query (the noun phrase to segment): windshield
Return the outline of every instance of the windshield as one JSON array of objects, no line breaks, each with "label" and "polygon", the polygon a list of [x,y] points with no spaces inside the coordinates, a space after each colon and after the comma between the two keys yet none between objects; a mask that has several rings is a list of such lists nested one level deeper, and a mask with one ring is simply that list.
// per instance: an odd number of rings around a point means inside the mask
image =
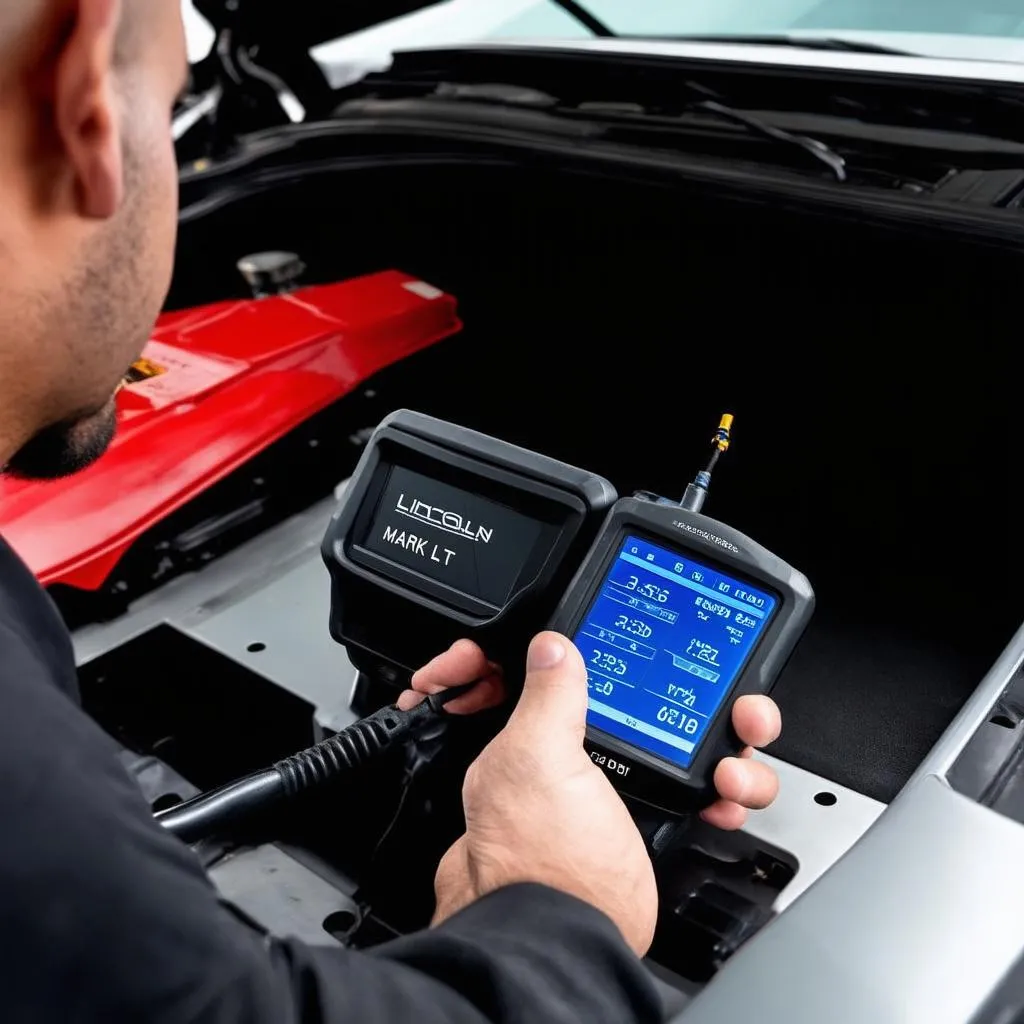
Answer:
[{"label": "windshield", "polygon": [[334,42],[315,54],[332,67],[335,86],[343,84],[342,64],[369,64],[398,50],[479,42],[584,40],[593,38],[593,27],[586,24],[588,14],[614,35],[655,40],[697,36],[790,38],[804,44],[816,39],[864,44],[920,56],[1024,62],[1024,0],[576,0],[585,15],[577,17],[554,0],[444,0]]},{"label": "windshield", "polygon": [[[1024,0],[586,0],[580,5],[597,17],[616,34],[657,37],[699,34],[786,34],[797,30],[828,35],[838,32],[927,33],[1024,38]],[[550,0],[525,3],[507,3],[508,12],[498,31],[503,35],[564,36],[583,37],[589,34],[584,27]],[[503,3],[491,1],[497,9]]]}]

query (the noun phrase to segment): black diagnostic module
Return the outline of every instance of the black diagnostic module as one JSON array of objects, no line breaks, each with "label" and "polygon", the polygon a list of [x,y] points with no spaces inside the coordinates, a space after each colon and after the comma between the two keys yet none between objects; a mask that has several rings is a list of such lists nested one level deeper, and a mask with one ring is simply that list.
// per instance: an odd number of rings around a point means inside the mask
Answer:
[{"label": "black diagnostic module", "polygon": [[476,640],[513,682],[532,635],[547,626],[572,638],[586,662],[588,677],[587,749],[621,792],[677,814],[713,802],[713,768],[742,745],[731,726],[731,704],[743,693],[769,693],[813,613],[814,595],[805,577],[748,537],[700,513],[715,462],[728,445],[732,417],[723,417],[710,463],[677,503],[649,494],[618,500],[608,480],[462,427],[404,410],[389,416],[374,433],[324,539],[323,553],[332,577],[331,633],[347,649],[354,665],[373,679],[403,687],[413,671],[462,636]]},{"label": "black diagnostic module", "polygon": [[414,412],[401,410],[387,417],[373,434],[326,534],[322,552],[332,577],[331,634],[346,647],[355,666],[375,679],[404,686],[413,671],[461,637],[473,637],[492,659],[511,667],[523,661],[524,639],[543,628],[617,496],[611,484],[601,477],[482,434]]}]

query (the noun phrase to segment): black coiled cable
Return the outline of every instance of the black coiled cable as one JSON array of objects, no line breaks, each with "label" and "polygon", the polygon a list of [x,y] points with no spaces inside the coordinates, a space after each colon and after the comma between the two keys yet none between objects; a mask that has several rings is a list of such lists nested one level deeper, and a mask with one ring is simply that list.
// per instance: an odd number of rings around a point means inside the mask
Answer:
[{"label": "black coiled cable", "polygon": [[[408,736],[414,724],[412,718],[393,708],[385,708],[373,715],[356,723],[319,744],[276,763],[273,770],[280,773],[286,796],[290,797],[335,778],[341,773],[356,768],[393,745],[396,739]],[[430,709],[425,703],[413,710]]]},{"label": "black coiled cable", "polygon": [[392,707],[384,708],[316,745],[276,763],[273,767],[260,771],[159,813],[155,817],[169,831],[190,845],[216,834],[224,834],[316,787],[335,781],[416,734],[443,713],[443,706],[473,688],[474,684],[453,688],[430,697],[408,712]]}]

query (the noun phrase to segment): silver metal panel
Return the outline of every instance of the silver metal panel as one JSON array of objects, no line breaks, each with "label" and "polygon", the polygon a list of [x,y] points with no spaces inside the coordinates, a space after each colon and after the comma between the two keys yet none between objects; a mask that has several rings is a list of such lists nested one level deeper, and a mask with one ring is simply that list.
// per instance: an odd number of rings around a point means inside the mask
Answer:
[{"label": "silver metal panel", "polygon": [[[183,630],[195,638],[308,701],[322,714],[330,714],[333,720],[348,704],[354,672],[343,648],[331,639],[328,628],[330,600],[328,574],[317,550],[311,557],[292,568],[276,574],[269,583],[193,620],[182,623]],[[249,650],[253,644],[263,645],[259,651]]]},{"label": "silver metal panel", "polygon": [[[355,673],[342,648],[331,640],[328,630],[329,577],[319,555],[320,542],[337,503],[333,496],[275,527],[195,573],[180,577],[136,602],[125,615],[112,622],[85,627],[74,634],[77,664],[84,664],[165,623],[206,644],[314,705],[318,718],[340,727],[353,719],[346,709]],[[254,642],[266,645],[261,652],[251,652],[246,648]]]},{"label": "silver metal panel", "polygon": [[1015,675],[1024,665],[1024,625],[1022,625],[970,698],[918,768],[908,785],[919,779],[933,774],[945,777],[971,737],[990,716],[994,705]]},{"label": "silver metal panel", "polygon": [[[884,804],[761,752],[754,756],[774,769],[780,778],[779,796],[770,808],[750,813],[744,832],[793,854],[798,862],[798,872],[777,898],[774,905],[777,912],[785,909],[854,845],[885,809]],[[830,806],[817,803],[814,798],[821,793],[831,794],[837,800]]]},{"label": "silver metal panel", "polygon": [[274,845],[263,845],[231,856],[214,866],[209,873],[221,896],[238,907],[265,930],[281,938],[295,937],[312,946],[339,947],[339,942],[324,930],[323,923],[334,912],[348,912],[355,923],[359,915],[358,907],[347,895]]},{"label": "silver metal panel", "polygon": [[321,540],[336,503],[333,498],[328,498],[280,524],[198,571],[175,579],[134,603],[126,614],[112,622],[86,626],[74,634],[76,656],[79,664],[84,664],[163,622],[197,622],[240,600],[247,595],[271,585],[282,574],[317,557]]},{"label": "silver metal panel", "polygon": [[1024,947],[1024,827],[953,792],[941,779],[929,775],[908,786],[855,847],[812,888],[741,950],[687,1011],[684,1024],[712,1024],[748,1020],[770,1024],[966,1024]]}]

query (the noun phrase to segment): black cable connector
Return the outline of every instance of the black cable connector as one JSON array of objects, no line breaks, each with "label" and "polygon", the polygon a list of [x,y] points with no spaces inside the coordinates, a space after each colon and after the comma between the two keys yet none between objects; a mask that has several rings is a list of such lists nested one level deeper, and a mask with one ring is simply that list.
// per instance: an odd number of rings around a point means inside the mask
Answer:
[{"label": "black cable connector", "polygon": [[728,450],[731,442],[731,431],[734,418],[732,414],[724,414],[721,418],[720,424],[712,440],[712,454],[705,469],[697,473],[693,482],[688,485],[678,505],[685,510],[698,513],[702,510],[710,486],[712,473],[721,455]]},{"label": "black cable connector", "polygon": [[155,819],[169,831],[190,845],[212,835],[227,833],[315,788],[335,781],[404,742],[435,722],[445,706],[473,688],[475,683],[452,688],[430,696],[411,710],[405,711],[389,706],[357,722],[333,736],[270,767],[158,813]]}]

